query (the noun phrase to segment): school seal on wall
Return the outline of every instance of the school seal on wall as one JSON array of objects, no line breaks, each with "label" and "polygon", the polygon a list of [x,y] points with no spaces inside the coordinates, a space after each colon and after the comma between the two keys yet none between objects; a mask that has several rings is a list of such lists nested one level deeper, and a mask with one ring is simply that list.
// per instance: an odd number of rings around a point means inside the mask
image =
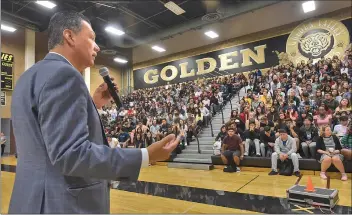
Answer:
[{"label": "school seal on wall", "polygon": [[287,40],[286,47],[286,52],[288,53],[289,57],[292,62],[297,63],[301,62],[302,60],[306,61],[309,59],[316,59],[320,58],[324,56],[329,57],[336,55],[340,57],[344,52],[348,45],[350,41],[350,36],[348,30],[344,24],[339,21],[333,19],[325,18],[320,19],[316,19],[305,22],[299,25],[292,31]]}]

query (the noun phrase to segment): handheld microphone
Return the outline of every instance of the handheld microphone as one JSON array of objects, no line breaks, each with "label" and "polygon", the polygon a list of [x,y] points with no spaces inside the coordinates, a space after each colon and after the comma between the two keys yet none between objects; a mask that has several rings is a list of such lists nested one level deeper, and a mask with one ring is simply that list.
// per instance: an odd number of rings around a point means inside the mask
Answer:
[{"label": "handheld microphone", "polygon": [[114,85],[109,75],[109,71],[108,68],[104,67],[103,67],[99,69],[99,72],[101,76],[102,76],[105,83],[107,84],[109,92],[111,96],[116,104],[116,109],[119,110],[121,108],[122,104],[120,99],[115,89],[114,90]]}]

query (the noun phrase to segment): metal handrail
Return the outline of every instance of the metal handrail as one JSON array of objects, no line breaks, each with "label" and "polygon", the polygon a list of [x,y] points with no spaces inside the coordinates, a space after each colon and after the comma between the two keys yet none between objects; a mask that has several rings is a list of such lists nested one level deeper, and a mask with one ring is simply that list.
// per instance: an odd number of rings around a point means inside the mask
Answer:
[{"label": "metal handrail", "polygon": [[214,136],[214,135],[212,123],[213,118],[211,117],[209,121],[211,129],[211,134],[213,138]]},{"label": "metal handrail", "polygon": [[194,132],[194,136],[196,137],[198,148],[198,153],[200,154],[201,153],[199,139],[198,140],[198,135],[201,130],[201,126],[200,128],[198,125],[195,127],[195,131],[197,131],[199,128],[199,131],[197,132]]},{"label": "metal handrail", "polygon": [[224,105],[223,107],[223,104],[220,108],[222,116],[222,123],[225,124],[223,112]]},{"label": "metal handrail", "polygon": [[240,87],[237,91],[238,99],[239,104],[240,102],[240,95],[239,95],[241,90],[243,86],[241,84]]}]

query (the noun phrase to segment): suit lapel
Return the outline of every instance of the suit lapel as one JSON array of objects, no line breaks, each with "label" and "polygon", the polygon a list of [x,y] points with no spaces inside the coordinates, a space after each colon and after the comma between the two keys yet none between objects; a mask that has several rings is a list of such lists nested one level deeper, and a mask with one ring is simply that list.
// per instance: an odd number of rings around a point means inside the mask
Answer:
[{"label": "suit lapel", "polygon": [[99,112],[98,112],[94,102],[91,98],[91,102],[93,103],[95,110],[98,115],[98,116],[100,123],[101,130],[102,132],[103,144],[109,147],[110,147],[106,137],[105,133],[100,117]]},{"label": "suit lapel", "polygon": [[[52,60],[61,61],[66,63],[72,66],[73,66],[65,57],[57,53],[56,53],[50,52],[52,53],[48,53],[45,57],[44,60]],[[109,147],[109,146],[104,130],[100,117],[100,116],[94,103],[94,102],[90,96],[91,99],[90,99],[94,106],[99,118],[101,130],[102,131],[103,143],[105,145]]]}]

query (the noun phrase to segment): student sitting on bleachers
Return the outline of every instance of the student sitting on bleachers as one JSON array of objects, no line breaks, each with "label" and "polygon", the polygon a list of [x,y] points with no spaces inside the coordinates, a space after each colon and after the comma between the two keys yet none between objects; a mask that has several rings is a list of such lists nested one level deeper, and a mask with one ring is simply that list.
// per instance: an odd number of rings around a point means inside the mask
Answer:
[{"label": "student sitting on bleachers", "polygon": [[352,123],[350,123],[347,133],[341,140],[342,149],[341,152],[347,160],[351,160],[352,158]]},{"label": "student sitting on bleachers", "polygon": [[348,124],[348,117],[346,116],[342,116],[339,118],[339,122],[340,124],[334,126],[334,130],[333,131],[336,135],[336,136],[340,138],[344,137],[347,133],[348,127],[347,128]]},{"label": "student sitting on bleachers", "polygon": [[239,171],[241,170],[237,167],[240,165],[240,158],[242,161],[243,157],[243,147],[242,140],[238,135],[234,134],[234,130],[233,128],[229,128],[227,132],[228,134],[229,135],[224,138],[221,153],[221,158],[224,164],[226,164],[226,167],[224,168],[224,172],[234,172]]},{"label": "student sitting on bleachers", "polygon": [[220,131],[215,139],[215,141],[219,141],[223,142],[223,141],[227,134],[227,130],[225,125],[222,126]]},{"label": "student sitting on bleachers", "polygon": [[263,131],[260,132],[260,145],[261,153],[262,157],[269,157],[274,151],[274,147],[276,138],[275,136],[275,132],[271,130],[272,129],[268,126],[265,126]]},{"label": "student sitting on bleachers", "polygon": [[249,148],[250,150],[250,146],[255,146],[255,152],[257,157],[261,156],[260,155],[260,134],[259,129],[256,129],[256,124],[254,120],[252,122],[252,119],[249,123],[249,129],[244,132],[245,145],[245,149],[244,156],[246,156],[250,155]]},{"label": "student sitting on bleachers", "polygon": [[271,157],[272,167],[271,165],[272,171],[268,174],[271,175],[278,175],[277,164],[279,158],[282,162],[288,159],[291,159],[293,164],[294,170],[294,175],[298,177],[300,176],[299,168],[299,164],[298,157],[296,153],[297,149],[296,148],[296,142],[292,137],[288,135],[286,130],[284,129],[279,129],[278,133],[279,132],[280,136],[276,139],[275,144],[275,152],[271,154],[273,155]]},{"label": "student sitting on bleachers", "polygon": [[345,181],[347,180],[347,176],[345,172],[345,169],[342,162],[344,158],[342,154],[341,153],[342,148],[339,140],[337,136],[333,135],[329,126],[323,126],[320,131],[320,136],[317,141],[317,154],[316,158],[321,164],[321,171],[320,176],[323,180],[327,178],[325,174],[326,170],[333,164],[341,173],[341,180]]},{"label": "student sitting on bleachers", "polygon": [[309,151],[312,158],[315,158],[316,150],[316,140],[318,137],[318,130],[312,123],[312,119],[309,117],[304,120],[304,125],[300,128],[299,135],[302,147],[303,152],[306,158],[309,158]]}]

